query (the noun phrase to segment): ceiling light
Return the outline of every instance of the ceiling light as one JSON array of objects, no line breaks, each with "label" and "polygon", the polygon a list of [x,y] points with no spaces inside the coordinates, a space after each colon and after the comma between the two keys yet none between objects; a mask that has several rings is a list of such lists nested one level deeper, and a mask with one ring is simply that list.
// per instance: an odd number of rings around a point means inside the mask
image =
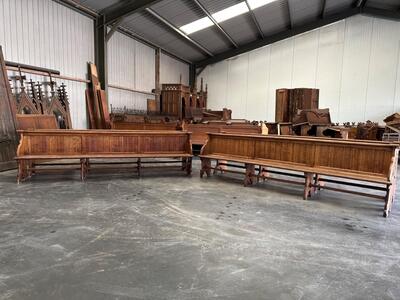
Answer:
[{"label": "ceiling light", "polygon": [[245,13],[249,12],[249,10],[245,2],[240,3],[232,6],[215,13],[211,16],[219,23],[237,16]]},{"label": "ceiling light", "polygon": [[203,17],[205,18],[200,19],[185,25],[179,28],[187,34],[190,34],[203,29],[211,26],[214,25],[212,21],[207,17]]},{"label": "ceiling light", "polygon": [[275,1],[276,0],[248,0],[249,5],[252,10],[253,10],[262,6],[266,5]]}]

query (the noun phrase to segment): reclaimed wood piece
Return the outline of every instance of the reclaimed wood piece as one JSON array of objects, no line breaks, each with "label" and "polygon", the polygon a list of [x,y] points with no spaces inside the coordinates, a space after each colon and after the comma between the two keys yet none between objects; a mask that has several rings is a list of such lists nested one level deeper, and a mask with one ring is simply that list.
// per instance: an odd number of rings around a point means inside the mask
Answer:
[{"label": "reclaimed wood piece", "polygon": [[[112,130],[24,130],[19,132],[21,137],[17,152],[16,160],[18,165],[18,172],[17,181],[21,182],[38,172],[63,170],[77,165],[70,160],[79,160],[79,169],[81,173],[81,179],[84,180],[95,164],[91,163],[90,159],[106,159],[101,162],[101,166],[112,165],[119,170],[123,169],[128,165],[138,171],[139,175],[143,164],[142,158],[172,159],[179,158],[179,160],[167,161],[177,163],[189,176],[191,172],[192,156],[190,133],[175,131],[134,131]],[[53,163],[59,168],[47,168],[48,164],[40,164],[39,161],[47,161],[49,160],[66,160],[68,163]],[[116,159],[136,159],[132,162],[116,161],[109,162]],[[158,160],[153,162],[160,164],[164,162]]]},{"label": "reclaimed wood piece", "polygon": [[91,83],[90,86],[91,93],[91,97],[93,100],[93,110],[96,127],[94,128],[99,129],[103,129],[102,119],[99,100],[98,97],[98,91],[101,90],[101,86],[98,78],[98,74],[96,65],[92,63],[88,63],[89,71],[89,78]]},{"label": "reclaimed wood piece", "polygon": [[110,115],[109,112],[107,98],[106,92],[103,90],[97,90],[97,97],[99,102],[99,106],[101,115],[102,123],[104,129],[110,129],[111,127]]},{"label": "reclaimed wood piece", "polygon": [[3,56],[2,48],[0,45],[0,171],[6,170],[16,167],[15,162],[13,159],[15,155],[18,142],[18,137],[16,133],[16,122],[15,118],[16,110],[15,104],[7,74],[4,57]]},{"label": "reclaimed wood piece", "polygon": [[[380,142],[346,140],[323,138],[280,136],[239,135],[215,133],[209,133],[207,143],[203,146],[200,156],[202,163],[200,175],[211,175],[211,160],[230,161],[245,164],[246,171],[244,184],[249,184],[249,177],[254,177],[253,172],[249,176],[250,164],[256,166],[265,166],[285,170],[300,172],[304,175],[268,170],[268,174],[277,174],[304,178],[304,182],[286,180],[268,175],[267,179],[288,182],[304,185],[304,200],[314,194],[316,190],[321,189],[333,190],[377,198],[385,201],[384,216],[388,216],[392,207],[396,182],[396,175],[398,156],[398,145]],[[361,192],[354,189],[344,189],[332,187],[325,183],[333,183],[346,186],[382,191],[385,195],[380,195]],[[369,185],[346,181],[334,180],[320,176],[327,176],[371,183]],[[313,178],[317,178],[314,183]]]},{"label": "reclaimed wood piece", "polygon": [[112,122],[112,129],[117,130],[170,130],[168,131],[175,130],[182,130],[182,129],[178,122],[167,122],[169,123],[161,122],[156,123],[138,122]]},{"label": "reclaimed wood piece", "polygon": [[196,145],[202,145],[206,143],[207,137],[207,133],[223,133],[221,132],[230,133],[253,134],[268,134],[268,129],[263,123],[261,126],[248,123],[231,123],[227,124],[226,122],[209,122],[204,124],[203,123],[197,124],[183,123],[183,130],[187,131],[192,133],[192,143]]},{"label": "reclaimed wood piece", "polygon": [[275,118],[275,122],[278,123],[283,123],[290,122],[289,114],[289,110],[290,90],[288,89],[280,89],[276,90],[276,101]]},{"label": "reclaimed wood piece", "polygon": [[96,123],[94,111],[94,100],[92,96],[91,91],[88,89],[85,90],[86,102],[87,113],[89,124],[89,129],[96,129]]},{"label": "reclaimed wood piece", "polygon": [[311,110],[319,108],[319,90],[317,89],[301,88],[298,88],[290,90],[289,109],[289,122],[293,122],[296,115],[297,115],[298,111],[306,109]]},{"label": "reclaimed wood piece", "polygon": [[24,130],[45,129],[58,129],[58,126],[56,118],[54,115],[28,114],[18,114],[16,115],[17,125],[17,129],[20,130]]}]

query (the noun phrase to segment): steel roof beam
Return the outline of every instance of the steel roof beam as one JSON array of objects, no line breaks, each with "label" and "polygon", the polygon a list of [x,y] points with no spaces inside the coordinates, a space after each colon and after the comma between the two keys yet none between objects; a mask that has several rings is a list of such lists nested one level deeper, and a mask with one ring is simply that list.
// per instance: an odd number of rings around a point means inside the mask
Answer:
[{"label": "steel roof beam", "polygon": [[322,0],[322,5],[320,17],[322,20],[325,16],[326,6],[326,0]]},{"label": "steel roof beam", "polygon": [[352,8],[341,13],[328,16],[323,19],[320,19],[310,23],[288,30],[267,37],[263,40],[259,40],[251,42],[236,49],[232,49],[230,50],[214,56],[214,57],[203,60],[196,63],[196,67],[199,68],[208,65],[213,64],[218,62],[244,53],[276,42],[282,40],[295,36],[320,27],[325,26],[330,24],[361,13],[361,8]]},{"label": "steel roof beam", "polygon": [[192,45],[203,53],[211,57],[215,56],[209,50],[193,39],[187,35],[181,30],[174,25],[163,17],[153,10],[149,8],[146,8],[146,11],[165,25],[171,29],[178,35],[182,37]]},{"label": "steel roof beam", "polygon": [[193,0],[193,1],[207,16],[214,24],[218,29],[231,44],[236,48],[238,48],[238,46],[236,42],[233,39],[219,24],[204,6],[197,0]]},{"label": "steel roof beam", "polygon": [[293,29],[294,28],[293,23],[292,14],[290,6],[290,0],[287,0],[288,11],[289,21],[289,29]]},{"label": "steel roof beam", "polygon": [[263,38],[264,40],[264,34],[255,15],[248,2],[248,0],[245,0],[245,2],[249,10],[249,12],[255,26],[256,26],[258,33],[262,40]]},{"label": "steel roof beam", "polygon": [[100,15],[101,14],[105,16],[104,22],[106,26],[114,23],[121,18],[123,18],[135,13],[142,11],[147,8],[163,0],[138,0],[132,1],[124,0],[126,1],[121,1],[107,7],[100,11]]}]

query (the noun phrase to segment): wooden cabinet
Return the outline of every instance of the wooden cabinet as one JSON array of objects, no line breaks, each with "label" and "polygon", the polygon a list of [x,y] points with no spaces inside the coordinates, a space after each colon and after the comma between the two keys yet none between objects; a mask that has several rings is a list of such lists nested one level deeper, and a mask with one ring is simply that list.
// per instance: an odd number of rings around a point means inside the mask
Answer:
[{"label": "wooden cabinet", "polygon": [[298,114],[298,110],[307,109],[318,109],[319,105],[319,89],[297,88],[299,89],[293,89],[290,91],[289,110],[289,122],[292,122],[294,117]]},{"label": "wooden cabinet", "polygon": [[280,89],[276,90],[276,102],[275,121],[276,123],[280,123],[289,122],[289,100],[290,90],[288,89]]},{"label": "wooden cabinet", "polygon": [[318,109],[319,105],[319,89],[301,88],[297,88],[295,89],[278,89],[276,92],[276,102],[275,123],[281,123],[292,122],[294,117],[297,115],[298,110],[307,109]]}]

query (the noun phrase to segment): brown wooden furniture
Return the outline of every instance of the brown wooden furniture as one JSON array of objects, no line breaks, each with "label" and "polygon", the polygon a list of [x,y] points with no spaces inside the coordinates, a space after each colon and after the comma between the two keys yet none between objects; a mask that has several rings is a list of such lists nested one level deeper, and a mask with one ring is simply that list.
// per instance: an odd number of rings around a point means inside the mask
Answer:
[{"label": "brown wooden furniture", "polygon": [[57,121],[54,115],[26,114],[18,114],[16,115],[17,125],[17,129],[20,130],[46,129],[58,129]]},{"label": "brown wooden furniture", "polygon": [[301,88],[296,88],[294,89],[278,89],[276,92],[276,100],[275,123],[285,123],[292,122],[299,110],[308,109],[318,109],[319,103],[319,89]]},{"label": "brown wooden furniture", "polygon": [[[18,182],[22,181],[39,172],[46,171],[58,171],[77,166],[70,160],[79,160],[78,168],[81,173],[81,179],[84,180],[94,165],[103,166],[111,164],[119,170],[125,168],[135,168],[139,175],[143,164],[149,163],[141,160],[146,158],[168,159],[177,158],[181,160],[167,161],[169,163],[177,163],[189,175],[191,171],[192,152],[189,133],[174,131],[137,131],[93,130],[28,130],[19,132],[21,137],[17,152],[18,174],[17,178]],[[67,160],[67,163],[56,162],[52,163],[39,163],[50,160]],[[89,161],[93,159],[105,159],[101,162],[94,164]],[[136,159],[132,162],[121,161],[121,159]],[[150,163],[160,163],[166,162],[157,160]],[[120,161],[108,161],[116,159]]]},{"label": "brown wooden furniture", "polygon": [[[209,133],[207,143],[203,146],[200,156],[202,161],[201,176],[205,173],[210,177],[211,169],[234,172],[225,168],[229,166],[236,166],[224,163],[220,164],[219,161],[231,161],[245,164],[245,185],[252,184],[255,177],[286,182],[291,182],[304,185],[304,200],[321,188],[350,193],[377,198],[385,201],[384,216],[388,216],[393,203],[396,181],[398,154],[398,145],[379,142],[341,140],[322,138],[278,136],[241,135]],[[324,185],[327,183],[331,183],[368,189],[372,189],[385,192],[384,195],[369,194],[355,190],[342,189]],[[304,182],[294,181],[273,177],[269,174],[276,174],[304,178]],[[373,183],[368,185],[323,177],[320,176],[336,177]],[[270,167],[280,169],[302,172],[304,175],[282,172],[269,169]],[[215,167],[210,166],[212,159],[218,162]]]},{"label": "brown wooden furniture", "polygon": [[16,132],[15,116],[16,110],[15,101],[13,97],[7,74],[6,68],[1,46],[0,47],[0,171],[9,169],[15,167],[15,163],[13,159],[16,149],[18,142],[17,143],[18,138]]},{"label": "brown wooden furniture", "polygon": [[193,124],[183,123],[183,130],[187,131],[192,133],[192,144],[197,145],[202,145],[206,143],[208,133],[223,133],[221,132],[230,133],[253,134],[268,134],[268,130],[264,124],[260,126],[249,123],[245,123],[225,122],[211,121],[207,123]]},{"label": "brown wooden furniture", "polygon": [[182,130],[181,125],[177,122],[159,122],[155,123],[143,122],[123,122],[113,121],[112,124],[112,129],[119,130],[170,130],[168,131],[175,130]]}]

